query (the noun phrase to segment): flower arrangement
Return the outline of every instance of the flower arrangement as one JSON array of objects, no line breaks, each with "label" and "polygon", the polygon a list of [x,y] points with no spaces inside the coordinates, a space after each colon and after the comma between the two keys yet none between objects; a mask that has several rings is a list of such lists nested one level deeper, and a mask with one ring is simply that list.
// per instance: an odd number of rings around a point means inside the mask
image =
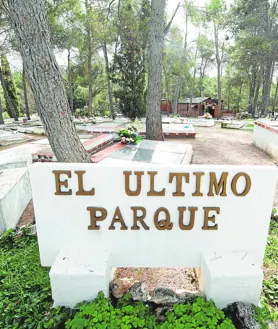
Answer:
[{"label": "flower arrangement", "polygon": [[132,124],[130,124],[124,129],[118,130],[117,133],[119,137],[120,142],[123,144],[137,144],[143,139],[139,134],[136,125]]},{"label": "flower arrangement", "polygon": [[207,111],[204,115],[205,119],[212,119],[212,115],[208,112]]}]

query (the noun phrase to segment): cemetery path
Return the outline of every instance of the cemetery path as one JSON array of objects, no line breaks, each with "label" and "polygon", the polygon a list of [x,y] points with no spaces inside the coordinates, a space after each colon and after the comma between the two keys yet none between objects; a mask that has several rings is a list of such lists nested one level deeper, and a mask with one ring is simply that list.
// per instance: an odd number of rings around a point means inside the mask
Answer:
[{"label": "cemetery path", "polygon": [[[197,134],[195,139],[176,139],[175,141],[179,143],[187,143],[193,145],[193,155],[192,164],[207,164],[220,165],[224,164],[229,165],[278,165],[273,159],[261,150],[252,144],[252,132],[250,131],[237,130],[233,129],[222,129],[217,126],[208,128],[196,127]],[[277,183],[274,205],[278,207],[278,185]],[[167,141],[173,141],[172,139]]]}]

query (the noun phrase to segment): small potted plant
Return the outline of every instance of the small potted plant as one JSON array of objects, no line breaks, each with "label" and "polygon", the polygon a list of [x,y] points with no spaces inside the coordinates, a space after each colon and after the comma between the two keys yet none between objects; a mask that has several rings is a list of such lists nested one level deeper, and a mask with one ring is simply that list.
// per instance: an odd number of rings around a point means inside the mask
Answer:
[{"label": "small potted plant", "polygon": [[124,144],[131,144],[135,145],[139,143],[143,138],[139,135],[137,127],[133,124],[129,125],[124,129],[121,129],[117,131],[118,136],[121,143]]}]

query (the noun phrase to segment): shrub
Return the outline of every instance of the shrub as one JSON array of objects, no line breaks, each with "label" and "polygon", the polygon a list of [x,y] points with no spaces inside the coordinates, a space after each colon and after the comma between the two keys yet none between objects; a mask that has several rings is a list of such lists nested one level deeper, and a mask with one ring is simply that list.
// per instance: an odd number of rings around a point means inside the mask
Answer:
[{"label": "shrub", "polygon": [[128,294],[122,300],[121,298],[115,308],[110,301],[104,297],[103,293],[99,293],[97,299],[90,304],[84,303],[79,306],[79,310],[74,319],[66,322],[66,329],[83,329],[88,328],[95,329],[100,328],[119,329],[117,328],[126,329],[144,328],[151,329],[188,329],[192,328],[201,329],[235,329],[230,319],[225,318],[224,313],[216,308],[213,302],[206,302],[203,298],[198,298],[195,303],[183,305],[174,305],[173,310],[166,313],[166,321],[162,323],[152,314],[148,306],[141,302],[132,302]]},{"label": "shrub", "polygon": [[152,329],[156,328],[156,317],[150,313],[149,308],[141,302],[137,302],[133,304],[130,304],[129,295],[126,295],[119,303],[119,307],[114,307],[109,299],[104,298],[103,293],[99,293],[96,299],[92,302],[79,305],[79,311],[72,320],[66,321],[66,329],[82,329],[89,328],[93,329],[102,328],[116,329],[121,328],[121,329],[144,328]]},{"label": "shrub", "polygon": [[6,119],[10,119],[10,117],[7,111],[4,111],[2,115],[2,116],[5,121]]},{"label": "shrub", "polygon": [[[39,329],[46,328],[57,329],[62,322],[67,320],[72,311],[65,309],[51,309],[53,302],[51,296],[51,291],[48,273],[48,269],[40,266],[38,245],[36,236],[31,235],[30,230],[26,228],[19,231],[10,230],[4,233],[0,238],[0,328],[11,329],[21,328],[22,329]],[[51,322],[51,327],[46,324]]]},{"label": "shrub", "polygon": [[235,329],[235,328],[231,320],[226,318],[224,312],[217,309],[212,301],[207,302],[201,298],[197,298],[196,302],[192,304],[180,305],[174,305],[173,310],[166,313],[166,321],[158,328],[163,329],[189,329],[193,328],[204,329]]}]

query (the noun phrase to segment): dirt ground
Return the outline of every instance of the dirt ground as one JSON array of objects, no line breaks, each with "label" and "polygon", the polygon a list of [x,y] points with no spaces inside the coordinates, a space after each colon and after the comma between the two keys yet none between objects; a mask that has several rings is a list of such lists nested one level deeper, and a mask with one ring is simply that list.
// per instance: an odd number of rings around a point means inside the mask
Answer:
[{"label": "dirt ground", "polygon": [[[247,131],[231,129],[222,129],[216,126],[208,128],[196,127],[197,134],[195,139],[168,139],[169,142],[188,143],[193,145],[193,153],[192,164],[207,164],[220,165],[224,164],[231,165],[264,165],[273,166],[278,165],[273,159],[261,150],[252,144],[252,131]],[[278,183],[277,185],[274,202],[274,206],[278,206]]]}]

